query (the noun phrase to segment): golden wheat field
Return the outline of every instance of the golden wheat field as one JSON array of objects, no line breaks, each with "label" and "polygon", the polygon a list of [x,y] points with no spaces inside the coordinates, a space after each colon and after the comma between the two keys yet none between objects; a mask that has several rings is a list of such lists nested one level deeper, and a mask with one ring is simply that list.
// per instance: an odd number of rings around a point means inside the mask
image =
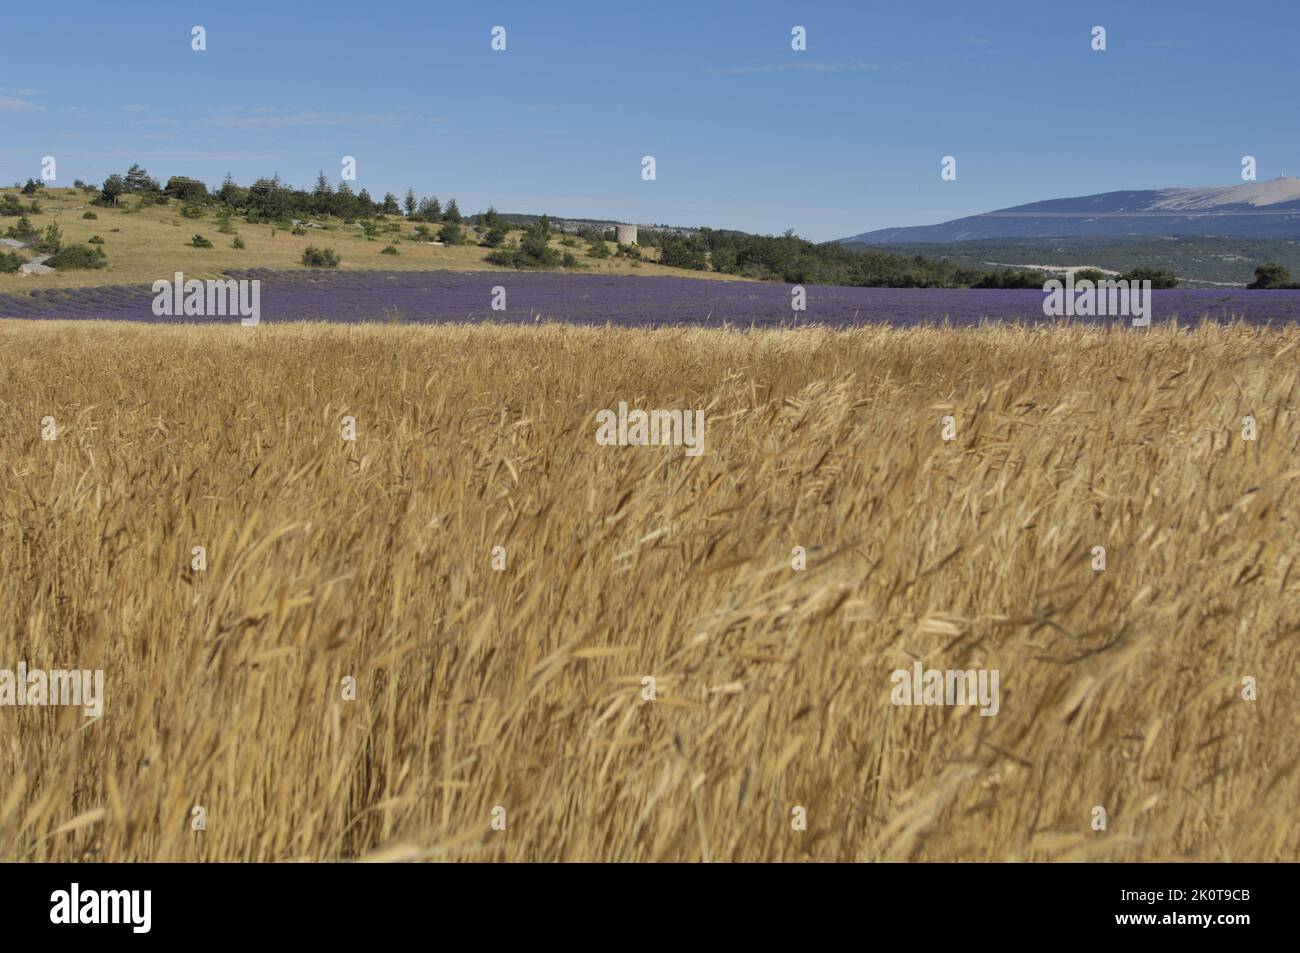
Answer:
[{"label": "golden wheat field", "polygon": [[[0,858],[11,860],[1295,860],[1300,858],[1300,544],[1299,331],[1018,329],[738,332],[517,327],[141,326],[0,322],[0,606],[0,665],[104,670],[102,715],[71,707],[0,707]],[[705,410],[704,451],[597,444],[595,412],[618,406]],[[892,704],[890,672],[924,666],[1000,671],[1001,710]]]}]

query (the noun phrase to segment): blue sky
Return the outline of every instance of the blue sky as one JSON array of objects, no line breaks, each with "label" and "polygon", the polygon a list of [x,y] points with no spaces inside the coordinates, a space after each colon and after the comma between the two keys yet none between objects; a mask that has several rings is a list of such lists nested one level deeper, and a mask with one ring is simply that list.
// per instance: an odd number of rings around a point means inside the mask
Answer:
[{"label": "blue sky", "polygon": [[[456,197],[461,207],[735,228],[827,240],[881,227],[926,224],[1034,200],[1120,189],[1237,184],[1243,154],[1255,155],[1260,179],[1300,174],[1300,125],[1295,104],[1300,77],[1300,4],[1294,0],[1093,2],[763,2],[449,2],[70,3],[10,11],[0,66],[0,183],[39,176],[41,156],[56,156],[60,183],[101,179],[138,161],[159,179],[182,173],[217,184],[229,170],[241,183],[276,172],[295,185],[310,185],[319,169],[336,182],[344,154],[357,158],[357,188]],[[943,155],[957,157],[957,181],[939,179]],[[507,51],[489,49],[494,25],[507,28]],[[790,49],[795,24],[807,28],[807,52]],[[207,51],[190,50],[192,26],[207,30]],[[641,180],[641,156],[655,156],[657,180]],[[1107,51],[1089,48],[1095,24],[1107,29]]]}]

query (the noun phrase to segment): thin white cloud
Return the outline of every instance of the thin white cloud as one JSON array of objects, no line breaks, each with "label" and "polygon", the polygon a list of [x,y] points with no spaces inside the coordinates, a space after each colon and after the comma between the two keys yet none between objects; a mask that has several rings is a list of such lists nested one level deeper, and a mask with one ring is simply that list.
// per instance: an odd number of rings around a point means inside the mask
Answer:
[{"label": "thin white cloud", "polygon": [[0,93],[0,112],[46,112],[46,107],[19,96],[13,96]]},{"label": "thin white cloud", "polygon": [[251,107],[231,105],[221,105],[223,106],[211,107],[206,111],[213,113],[224,114],[272,114],[278,112],[275,106],[261,105]]},{"label": "thin white cloud", "polygon": [[778,64],[722,68],[711,68],[709,72],[727,75],[744,75],[789,72],[808,72],[827,73],[875,71],[881,68],[878,64],[872,64],[856,62],[842,63],[816,62],[791,62]]},{"label": "thin white cloud", "polygon": [[284,113],[272,110],[267,107],[260,107],[242,114],[227,110],[209,122],[213,125],[224,127],[255,128],[314,127],[394,123],[400,117],[390,114],[340,114],[306,110]]}]

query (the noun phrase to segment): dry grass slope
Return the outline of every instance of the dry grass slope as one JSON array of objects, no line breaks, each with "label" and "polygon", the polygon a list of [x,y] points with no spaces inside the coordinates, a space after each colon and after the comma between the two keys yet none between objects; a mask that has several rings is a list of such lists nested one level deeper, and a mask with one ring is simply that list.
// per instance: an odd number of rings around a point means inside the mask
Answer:
[{"label": "dry grass slope", "polygon": [[[763,333],[483,327],[168,327],[0,323],[0,455],[4,459],[0,522],[0,666],[104,668],[107,699],[98,721],[70,708],[0,708],[0,857],[19,860],[562,859],[676,860],[1300,859],[1298,482],[1297,333],[1205,328],[1190,332],[858,330]],[[891,706],[889,674],[919,658],[930,668],[999,668],[1002,711]],[[597,446],[593,413],[623,400],[639,408],[706,408],[705,450]],[[1107,546],[1108,570],[1090,570],[1091,546]],[[208,571],[190,570],[192,546],[207,546]],[[356,416],[356,443],[339,439],[341,416]],[[1258,679],[1258,701],[1241,700],[1242,676]],[[1092,806],[1107,807],[1108,830],[1090,829]],[[46,414],[63,428],[53,443],[39,437]],[[1258,418],[1258,441],[1241,439],[1243,415]],[[192,806],[207,808],[207,831],[190,830]],[[658,700],[640,701],[644,675],[657,678]],[[956,417],[957,440],[940,440],[942,415]],[[791,570],[794,545],[808,547],[807,571]],[[807,808],[808,830],[791,830],[792,806]],[[357,701],[340,699],[345,675],[357,678]],[[489,566],[494,545],[509,553],[504,573]],[[495,805],[507,808],[507,830],[490,829]]]},{"label": "dry grass slope", "polygon": [[[107,267],[95,270],[66,270],[39,276],[0,274],[0,293],[20,293],[36,289],[112,285],[150,285],[158,279],[171,280],[178,270],[190,278],[216,278],[228,271],[256,268],[303,271],[302,254],[310,244],[331,249],[342,257],[342,270],[437,270],[514,272],[486,262],[490,249],[478,247],[479,236],[471,225],[466,225],[468,245],[444,246],[426,244],[410,237],[416,225],[398,216],[375,219],[381,232],[373,239],[331,217],[317,219],[328,227],[299,236],[270,223],[250,224],[236,217],[231,224],[245,244],[243,250],[230,247],[234,235],[220,233],[216,209],[207,209],[202,220],[182,217],[180,202],[141,207],[137,196],[126,196],[116,208],[91,206],[91,197],[74,189],[49,189],[36,196],[44,212],[29,217],[33,226],[42,231],[51,224],[58,224],[65,244],[84,243],[96,235],[104,239]],[[557,233],[550,244],[557,253],[572,252],[579,261],[582,274],[622,274],[740,280],[737,276],[667,267],[656,263],[658,249],[649,246],[641,250],[647,261],[635,263],[624,258],[594,259],[586,255],[587,243],[566,247]],[[196,232],[214,243],[211,249],[194,248],[189,243]],[[19,221],[15,217],[0,218],[0,235]],[[395,257],[381,253],[390,242],[400,251]],[[99,216],[94,221],[81,218],[87,210]],[[511,231],[510,240],[520,240],[522,231]],[[0,194],[20,195],[14,189],[0,189]],[[430,225],[435,234],[442,226]],[[396,224],[398,232],[385,230]]]}]

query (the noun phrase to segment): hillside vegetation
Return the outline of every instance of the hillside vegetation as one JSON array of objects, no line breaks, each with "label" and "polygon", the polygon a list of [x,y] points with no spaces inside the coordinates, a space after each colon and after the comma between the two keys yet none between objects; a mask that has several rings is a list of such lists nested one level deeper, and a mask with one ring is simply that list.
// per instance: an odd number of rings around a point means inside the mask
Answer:
[{"label": "hillside vegetation", "polygon": [[[29,255],[0,250],[0,292],[40,283],[43,287],[153,282],[179,271],[200,279],[247,268],[341,267],[347,269],[557,269],[600,273],[692,276],[867,287],[975,288],[1041,288],[1047,276],[1032,270],[962,265],[924,256],[850,250],[835,243],[813,243],[792,234],[765,236],[713,229],[641,229],[638,246],[615,243],[613,230],[590,222],[562,232],[548,217],[502,216],[493,209],[466,216],[452,198],[445,206],[434,196],[417,199],[411,190],[401,203],[392,193],[377,202],[364,189],[355,194],[344,181],[336,190],[321,174],[313,190],[291,188],[273,177],[242,187],[229,178],[215,191],[196,180],[173,176],[164,186],[136,165],[124,175],[113,175],[100,186],[83,184],[72,189],[46,189],[31,179],[23,189],[0,190],[0,231],[27,243]],[[36,252],[58,252],[60,243],[69,246],[61,261],[46,261],[57,273],[24,276],[14,272]],[[48,232],[52,225],[61,230],[58,241]]]},{"label": "hillside vegetation", "polygon": [[[84,245],[96,236],[104,241],[91,247],[104,251],[104,266],[90,270],[60,270],[55,273],[25,277],[0,267],[0,291],[20,291],[34,288],[121,284],[150,284],[182,270],[188,278],[214,278],[228,271],[256,268],[301,270],[304,253],[311,246],[325,246],[340,256],[342,269],[420,270],[424,269],[495,270],[488,257],[495,249],[477,244],[489,231],[468,221],[463,224],[464,245],[436,245],[441,225],[426,225],[427,238],[414,234],[424,222],[405,220],[402,215],[378,215],[364,223],[328,215],[307,217],[324,228],[298,227],[275,221],[249,222],[234,215],[224,219],[218,206],[201,206],[196,217],[184,214],[185,204],[175,198],[145,203],[139,195],[123,194],[115,207],[92,204],[92,197],[80,189],[47,189],[35,197],[41,212],[25,212],[31,202],[24,196],[20,215],[0,217],[0,236],[26,219],[38,233],[56,224],[65,244]],[[584,273],[699,276],[699,272],[658,265],[656,249],[646,248],[638,260],[611,254],[604,259],[581,258]],[[559,267],[565,252],[583,253],[586,245],[557,233],[546,239]],[[524,230],[508,229],[502,243],[520,242]],[[24,261],[33,257],[30,251],[0,248]],[[196,247],[191,239],[197,233],[213,244],[210,248]],[[18,191],[0,190],[0,201]]]},{"label": "hillside vegetation", "polygon": [[1176,273],[1185,287],[1246,286],[1254,280],[1255,269],[1273,261],[1300,275],[1300,241],[1292,239],[1179,237],[1175,238],[1059,238],[978,240],[950,243],[891,244],[879,246],[848,246],[863,249],[868,247],[899,255],[919,254],[948,260],[957,267],[988,268],[993,262],[1012,267],[1055,266],[1060,268],[1089,266],[1121,273],[1139,267]]}]

